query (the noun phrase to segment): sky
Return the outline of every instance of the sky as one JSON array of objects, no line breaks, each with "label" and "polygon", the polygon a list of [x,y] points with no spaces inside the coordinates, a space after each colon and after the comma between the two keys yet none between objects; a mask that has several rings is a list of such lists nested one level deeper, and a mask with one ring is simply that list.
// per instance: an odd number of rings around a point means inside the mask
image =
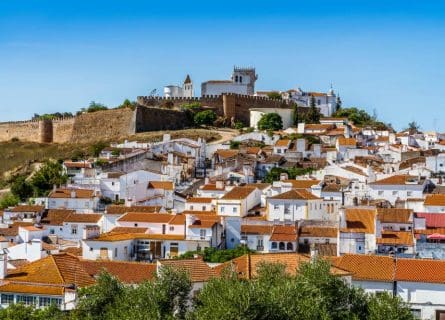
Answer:
[{"label": "sky", "polygon": [[35,113],[74,112],[94,101],[110,106],[118,106],[126,97],[134,101],[138,95],[147,95],[155,88],[160,94],[164,85],[181,84],[186,74],[190,74],[198,95],[201,82],[212,79],[229,79],[233,66],[254,66],[259,76],[255,90],[285,90],[298,87],[311,91],[326,91],[332,86],[341,96],[344,107],[356,106],[377,114],[378,118],[393,125],[397,129],[404,129],[410,121],[416,121],[425,130],[445,131],[445,58],[445,1],[378,0],[370,1],[336,1],[332,0],[284,1],[237,0],[215,1],[158,1],[30,0],[14,1],[0,0],[0,121],[21,120],[29,119]]}]

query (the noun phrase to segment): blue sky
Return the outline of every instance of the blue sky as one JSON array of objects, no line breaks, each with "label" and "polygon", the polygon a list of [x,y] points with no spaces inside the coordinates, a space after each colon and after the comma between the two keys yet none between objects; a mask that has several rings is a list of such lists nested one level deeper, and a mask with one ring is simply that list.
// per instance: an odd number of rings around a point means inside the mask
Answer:
[{"label": "blue sky", "polygon": [[339,91],[345,106],[360,106],[401,130],[408,122],[415,120],[426,130],[435,129],[444,131],[445,90],[445,1],[439,1],[249,1],[111,1],[25,1],[0,1],[0,121],[28,119],[34,114],[61,111],[76,111],[93,100],[111,106],[117,105],[126,98],[134,99],[139,95],[147,94],[155,87],[160,93],[163,85],[181,83],[188,72],[199,89],[201,81],[228,78],[233,65],[256,67],[259,78],[256,88],[283,90],[299,86],[307,90],[327,90],[332,82],[335,90]]}]

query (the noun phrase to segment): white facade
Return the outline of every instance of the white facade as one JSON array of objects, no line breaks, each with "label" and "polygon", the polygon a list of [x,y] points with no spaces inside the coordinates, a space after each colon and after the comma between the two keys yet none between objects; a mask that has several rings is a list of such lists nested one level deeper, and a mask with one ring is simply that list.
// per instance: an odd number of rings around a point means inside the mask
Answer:
[{"label": "white facade", "polygon": [[235,67],[230,80],[213,80],[202,83],[201,88],[201,96],[212,95],[220,95],[224,93],[231,93],[245,95],[253,95],[254,93],[255,81],[257,80],[257,76],[254,68],[239,68]]},{"label": "white facade", "polygon": [[252,127],[256,129],[258,129],[258,123],[262,117],[264,115],[270,113],[276,113],[281,117],[283,125],[282,129],[286,129],[292,126],[293,126],[293,109],[277,108],[263,108],[261,109],[250,109],[250,127]]}]

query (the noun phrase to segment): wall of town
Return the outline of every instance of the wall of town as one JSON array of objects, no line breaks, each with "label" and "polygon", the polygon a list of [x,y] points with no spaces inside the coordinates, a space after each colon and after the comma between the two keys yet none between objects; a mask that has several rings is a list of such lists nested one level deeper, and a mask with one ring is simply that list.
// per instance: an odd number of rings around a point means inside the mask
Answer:
[{"label": "wall of town", "polygon": [[203,106],[211,108],[220,116],[224,116],[230,119],[243,121],[245,124],[249,124],[250,117],[249,108],[289,108],[288,104],[282,101],[267,98],[233,94],[226,95],[183,98],[138,97],[138,107],[134,110],[128,108],[107,110],[91,113],[84,113],[75,117],[58,119],[0,123],[0,141],[8,141],[14,138],[24,141],[47,143],[64,143],[68,142],[83,143],[101,140],[109,140],[122,138],[137,132],[180,129],[192,126],[192,119],[187,113],[180,110],[181,105],[198,102]]}]

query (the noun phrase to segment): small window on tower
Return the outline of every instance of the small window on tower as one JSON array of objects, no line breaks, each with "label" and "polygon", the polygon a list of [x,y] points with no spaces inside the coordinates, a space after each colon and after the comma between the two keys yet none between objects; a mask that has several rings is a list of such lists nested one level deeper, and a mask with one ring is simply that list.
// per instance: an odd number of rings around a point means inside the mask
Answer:
[{"label": "small window on tower", "polygon": [[239,77],[239,82],[242,83],[242,76]]},{"label": "small window on tower", "polygon": [[235,82],[238,82],[238,76],[236,74],[235,78]]}]

